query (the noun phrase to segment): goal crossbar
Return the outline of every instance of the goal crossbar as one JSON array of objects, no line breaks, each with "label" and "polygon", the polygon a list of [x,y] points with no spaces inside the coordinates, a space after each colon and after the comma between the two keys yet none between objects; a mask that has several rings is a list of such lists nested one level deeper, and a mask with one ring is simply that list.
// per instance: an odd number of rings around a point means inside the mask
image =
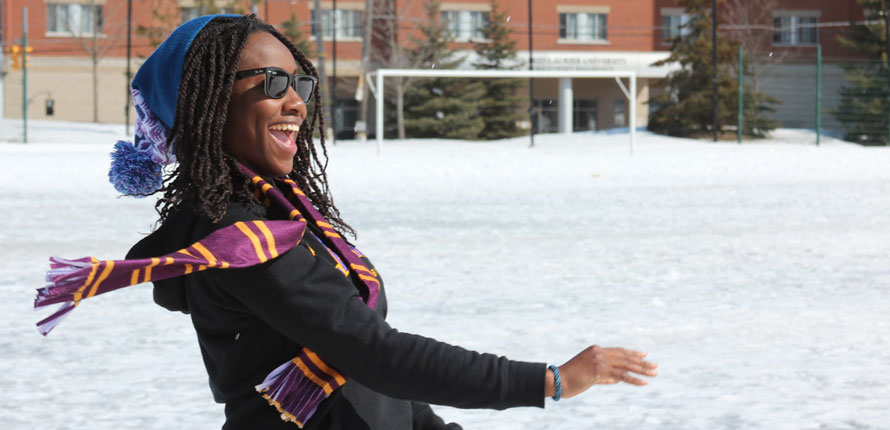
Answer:
[{"label": "goal crossbar", "polygon": [[[615,78],[623,93],[628,100],[629,108],[629,120],[630,152],[634,151],[636,124],[636,104],[634,99],[636,92],[636,72],[631,70],[623,71],[565,71],[543,70],[463,70],[445,69],[437,70],[415,69],[380,69],[366,73],[366,80],[376,100],[376,137],[378,154],[382,152],[383,139],[384,77],[428,77],[487,78]],[[629,89],[622,83],[625,77],[629,82]]]}]

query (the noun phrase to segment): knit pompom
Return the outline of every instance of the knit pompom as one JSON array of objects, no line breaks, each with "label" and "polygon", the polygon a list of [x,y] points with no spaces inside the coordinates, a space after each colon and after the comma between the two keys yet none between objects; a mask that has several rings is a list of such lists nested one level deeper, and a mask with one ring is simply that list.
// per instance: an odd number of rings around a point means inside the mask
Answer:
[{"label": "knit pompom", "polygon": [[138,197],[145,197],[161,188],[163,177],[163,166],[153,161],[150,153],[140,151],[130,142],[121,140],[114,145],[115,150],[111,154],[112,161],[109,173],[109,179],[115,189],[123,194]]}]

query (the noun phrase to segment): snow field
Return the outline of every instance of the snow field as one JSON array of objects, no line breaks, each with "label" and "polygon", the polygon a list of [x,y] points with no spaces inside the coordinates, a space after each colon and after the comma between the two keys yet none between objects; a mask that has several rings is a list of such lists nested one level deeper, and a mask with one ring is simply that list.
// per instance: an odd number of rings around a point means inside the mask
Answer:
[{"label": "snow field", "polygon": [[[545,408],[498,411],[435,408],[444,417],[469,429],[858,428],[886,428],[890,418],[890,268],[890,149],[861,147],[826,138],[818,148],[807,131],[779,130],[769,141],[713,144],[640,133],[635,155],[629,155],[626,134],[539,135],[532,150],[525,138],[489,143],[436,140],[387,141],[380,158],[373,143],[343,142],[330,147],[329,180],[341,215],[359,232],[357,246],[370,256],[384,278],[390,302],[389,322],[397,329],[512,358],[560,364],[591,343],[647,350],[661,371],[648,387],[604,386]],[[0,428],[207,428],[222,425],[222,407],[213,403],[190,320],[152,304],[150,287],[140,286],[88,300],[45,339],[33,325],[49,311],[32,312],[34,289],[42,286],[47,256],[120,258],[154,223],[153,199],[119,198],[107,181],[108,153],[122,127],[32,121],[30,145],[17,144],[18,123],[2,120],[0,130],[0,211],[5,221],[0,229],[0,288],[9,293],[0,308]]]}]

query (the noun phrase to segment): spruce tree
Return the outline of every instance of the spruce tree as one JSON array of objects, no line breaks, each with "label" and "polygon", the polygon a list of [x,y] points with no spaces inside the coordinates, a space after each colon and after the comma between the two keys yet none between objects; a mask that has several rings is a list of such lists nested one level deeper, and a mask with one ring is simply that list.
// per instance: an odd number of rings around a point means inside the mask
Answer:
[{"label": "spruce tree", "polygon": [[482,82],[471,82],[463,78],[434,78],[424,80],[408,88],[406,98],[417,103],[409,103],[406,114],[406,133],[412,137],[437,138],[446,138],[472,140],[478,139],[480,133],[485,125],[476,108],[480,99],[486,93]]},{"label": "spruce tree", "polygon": [[[483,93],[481,84],[472,82],[463,78],[435,78],[415,81],[407,88],[405,95],[405,128],[407,137],[416,137],[477,139],[483,124],[478,115],[478,105]],[[424,3],[426,18],[420,27],[420,37],[410,37],[416,48],[411,51],[412,60],[422,68],[439,69],[455,69],[464,59],[457,58],[453,46],[453,39],[444,23],[439,19],[440,9],[438,0]]]},{"label": "spruce tree", "polygon": [[[679,5],[689,13],[688,34],[676,37],[672,40],[671,55],[666,59],[653,64],[659,66],[675,62],[679,63],[680,69],[670,73],[661,83],[665,90],[648,101],[656,107],[650,115],[648,129],[656,133],[678,136],[703,136],[713,133],[712,80],[712,33],[711,0],[679,0]],[[732,68],[737,62],[738,42],[725,37],[718,37],[717,44],[718,106],[717,127],[719,132],[724,126],[737,124],[738,106],[738,82]],[[747,136],[762,137],[777,126],[767,115],[775,110],[776,99],[752,89],[749,85],[744,85],[743,134]]]},{"label": "spruce tree", "polygon": [[[481,100],[479,113],[485,125],[479,137],[487,140],[513,137],[526,133],[517,127],[517,123],[526,118],[519,110],[525,99],[517,93],[525,86],[522,80],[507,78],[498,78],[483,80],[485,94]],[[492,0],[488,25],[482,29],[482,36],[487,40],[474,42],[474,48],[481,60],[473,65],[478,69],[495,70],[495,69],[508,70],[518,67],[515,63],[517,41],[510,38],[512,31],[507,26],[507,13],[499,9],[498,1]]]},{"label": "spruce tree", "polygon": [[872,18],[872,23],[853,27],[838,38],[839,43],[849,51],[869,59],[867,63],[843,65],[849,85],[841,86],[841,102],[831,113],[845,128],[844,139],[866,145],[883,145],[890,144],[890,89],[890,69],[887,56],[887,42],[885,34],[886,17],[883,16],[884,0],[859,0],[864,9],[873,11],[879,15]]},{"label": "spruce tree", "polygon": [[310,43],[303,33],[300,29],[300,23],[295,13],[293,11],[288,19],[280,24],[283,30],[283,34],[301,51],[308,57],[312,57],[314,54]]}]

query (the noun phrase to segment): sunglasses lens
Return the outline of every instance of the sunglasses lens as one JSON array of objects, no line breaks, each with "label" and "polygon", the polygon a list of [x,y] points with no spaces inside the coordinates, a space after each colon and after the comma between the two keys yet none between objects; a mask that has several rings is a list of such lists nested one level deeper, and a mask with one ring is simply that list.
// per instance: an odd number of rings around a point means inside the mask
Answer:
[{"label": "sunglasses lens", "polygon": [[289,78],[288,75],[275,72],[272,72],[267,81],[267,94],[271,97],[276,98],[280,98],[284,96],[287,90],[288,82]]},{"label": "sunglasses lens", "polygon": [[297,93],[305,103],[308,103],[312,96],[314,90],[315,82],[313,79],[306,77],[296,77],[295,85],[295,89]]}]

